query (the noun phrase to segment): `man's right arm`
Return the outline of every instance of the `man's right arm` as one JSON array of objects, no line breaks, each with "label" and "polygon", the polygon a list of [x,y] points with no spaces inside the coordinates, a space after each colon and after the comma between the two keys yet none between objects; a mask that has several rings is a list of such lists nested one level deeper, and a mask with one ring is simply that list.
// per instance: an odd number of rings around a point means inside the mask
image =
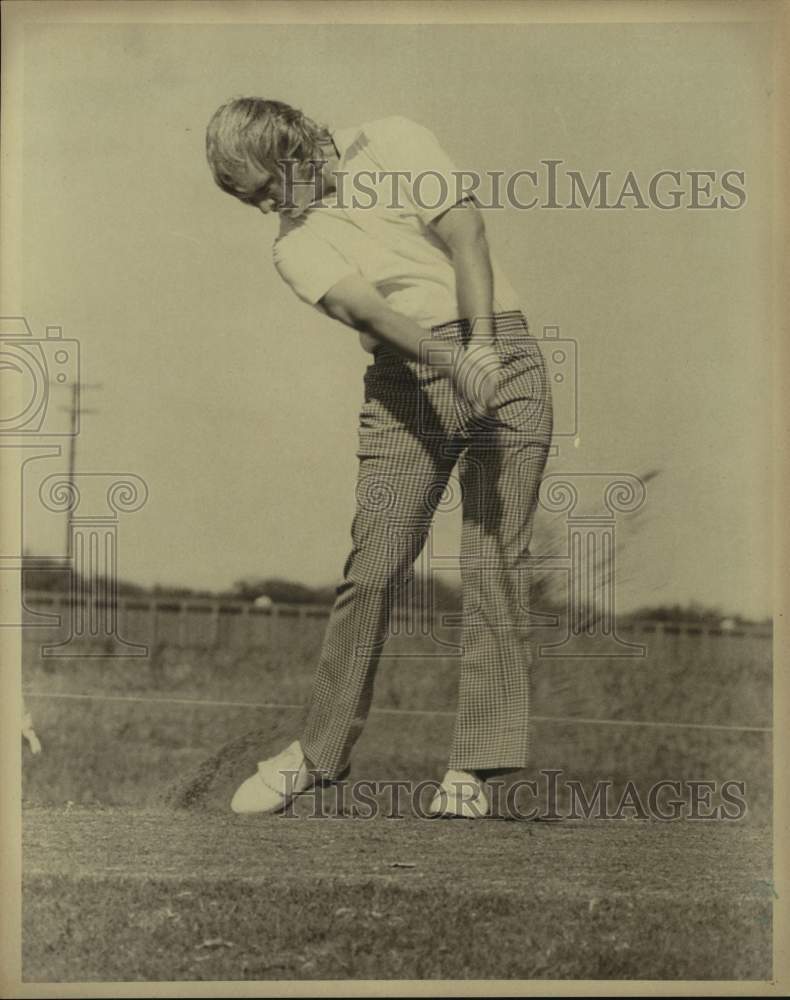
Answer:
[{"label": "man's right arm", "polygon": [[[404,315],[392,309],[371,283],[358,275],[349,275],[336,283],[320,300],[320,304],[329,315],[359,332],[367,334],[376,340],[391,347],[409,360],[427,362],[421,351],[421,344],[432,340],[430,332]],[[476,348],[470,351],[457,350],[452,367],[452,377],[456,387],[475,409],[484,412],[493,406],[500,361],[495,350]],[[446,371],[446,362],[436,365]]]},{"label": "man's right arm", "polygon": [[374,286],[359,275],[350,275],[337,282],[322,298],[319,303],[331,317],[395,349],[406,358],[416,361],[422,360],[420,356],[420,344],[430,338],[430,333],[408,318],[392,309]]}]

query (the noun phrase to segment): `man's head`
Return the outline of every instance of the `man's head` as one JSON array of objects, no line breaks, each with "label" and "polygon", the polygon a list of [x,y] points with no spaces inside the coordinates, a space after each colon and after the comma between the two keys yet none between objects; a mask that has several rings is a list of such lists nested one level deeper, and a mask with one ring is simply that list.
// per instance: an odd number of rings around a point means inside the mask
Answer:
[{"label": "man's head", "polygon": [[237,98],[221,106],[212,117],[207,128],[206,141],[207,158],[215,180],[220,188],[238,199],[259,209],[266,214],[272,210],[296,217],[326,189],[325,178],[315,163],[327,160],[327,147],[333,143],[328,128],[318,125],[298,110],[282,102],[257,98]]}]

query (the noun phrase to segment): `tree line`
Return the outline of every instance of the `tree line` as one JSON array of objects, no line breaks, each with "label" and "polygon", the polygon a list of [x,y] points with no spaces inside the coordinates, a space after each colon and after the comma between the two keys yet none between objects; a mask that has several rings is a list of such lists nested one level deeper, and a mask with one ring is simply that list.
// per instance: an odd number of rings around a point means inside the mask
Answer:
[{"label": "tree line", "polygon": [[[238,578],[230,588],[217,590],[158,584],[148,587],[119,578],[114,585],[117,596],[150,596],[181,599],[196,598],[254,601],[264,596],[276,604],[304,604],[332,606],[337,593],[337,584],[313,586],[281,577],[253,577]],[[736,613],[728,613],[719,608],[693,601],[684,603],[647,605],[620,617],[637,619],[713,623],[729,620],[735,625],[754,624],[753,620]],[[67,568],[52,568],[33,565],[22,569],[23,592],[69,593],[72,583],[71,570]],[[532,584],[531,603],[535,609],[544,613],[563,615],[565,609],[564,597],[548,584],[546,577],[538,575]],[[462,611],[462,598],[460,586],[435,577],[431,585],[431,604],[434,610],[443,612]],[[408,600],[413,599],[414,590],[404,586],[396,595],[396,606],[403,607]],[[112,580],[102,581],[104,592],[110,592]],[[762,620],[760,624],[771,623],[769,617]],[[100,581],[93,580],[93,587]]]}]

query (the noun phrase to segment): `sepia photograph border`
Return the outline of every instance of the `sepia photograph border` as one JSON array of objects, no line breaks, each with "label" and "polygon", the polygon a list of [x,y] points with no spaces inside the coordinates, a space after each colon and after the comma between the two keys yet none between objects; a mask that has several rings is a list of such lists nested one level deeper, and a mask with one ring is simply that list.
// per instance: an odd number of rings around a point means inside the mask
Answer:
[{"label": "sepia photograph border", "polygon": [[[21,114],[25,25],[35,22],[187,24],[274,23],[394,24],[627,23],[663,22],[684,25],[730,21],[767,21],[773,25],[776,49],[775,108],[773,162],[776,225],[771,266],[773,294],[774,454],[774,682],[774,884],[779,895],[774,908],[774,978],[772,982],[496,980],[470,981],[299,981],[22,983],[20,962],[21,864],[21,825],[19,709],[21,702],[21,638],[17,630],[2,629],[2,791],[2,908],[0,912],[0,995],[7,997],[91,997],[426,996],[582,996],[781,995],[789,989],[787,944],[789,940],[787,839],[790,828],[787,787],[789,711],[786,663],[789,649],[787,621],[788,601],[788,435],[790,431],[790,329],[787,322],[787,216],[790,62],[788,49],[790,5],[780,2],[721,2],[717,0],[570,2],[563,0],[509,2],[505,0],[441,2],[350,3],[294,2],[128,2],[23,2],[3,2],[2,75],[2,247],[0,285],[3,303],[16,304],[21,268],[17,249],[21,243],[21,142],[26,126]],[[3,580],[3,600],[17,599]],[[2,521],[4,539],[18,526]]]}]

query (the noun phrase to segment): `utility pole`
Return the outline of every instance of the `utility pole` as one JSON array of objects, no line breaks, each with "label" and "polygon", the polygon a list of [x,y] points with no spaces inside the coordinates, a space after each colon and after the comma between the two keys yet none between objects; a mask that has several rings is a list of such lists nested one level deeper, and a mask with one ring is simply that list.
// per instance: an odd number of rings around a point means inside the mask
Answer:
[{"label": "utility pole", "polygon": [[[82,383],[75,380],[72,387],[70,406],[60,408],[70,413],[70,431],[68,465],[68,481],[70,490],[73,489],[76,460],[76,447],[78,432],[78,417],[82,415],[99,413],[97,409],[84,409],[79,407],[79,396],[80,390],[95,390],[103,388],[103,383]],[[67,560],[69,556],[70,538],[70,513],[67,512],[65,535],[66,541],[64,552]]]}]

